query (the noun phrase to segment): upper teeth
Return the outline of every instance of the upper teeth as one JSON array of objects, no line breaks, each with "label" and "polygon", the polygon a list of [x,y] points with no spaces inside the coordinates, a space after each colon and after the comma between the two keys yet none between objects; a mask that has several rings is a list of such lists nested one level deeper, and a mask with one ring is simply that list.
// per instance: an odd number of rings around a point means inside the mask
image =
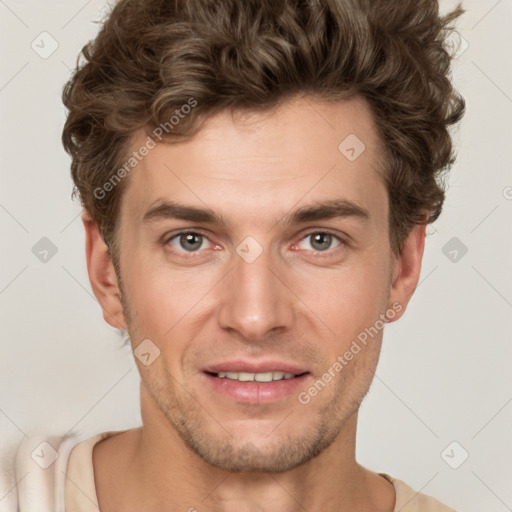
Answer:
[{"label": "upper teeth", "polygon": [[274,380],[290,379],[295,376],[295,374],[276,371],[276,372],[253,373],[241,372],[218,372],[217,376],[220,378],[226,378],[234,380],[247,381],[270,382]]}]

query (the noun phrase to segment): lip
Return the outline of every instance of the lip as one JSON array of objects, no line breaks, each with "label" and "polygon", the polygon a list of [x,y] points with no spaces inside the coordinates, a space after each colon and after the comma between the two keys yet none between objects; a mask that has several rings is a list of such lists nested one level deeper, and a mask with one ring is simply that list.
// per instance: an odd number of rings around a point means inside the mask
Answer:
[{"label": "lip", "polygon": [[309,372],[308,368],[296,364],[275,360],[268,360],[255,362],[251,362],[246,360],[234,360],[223,362],[208,366],[202,369],[203,372],[218,373],[223,371],[226,372],[232,372],[261,373],[273,371],[281,371],[285,373],[291,373],[295,375],[299,375],[304,373]]},{"label": "lip", "polygon": [[304,386],[305,382],[311,378],[311,373],[306,373],[293,378],[267,382],[247,381],[245,382],[217,377],[205,372],[203,374],[208,385],[213,391],[239,403],[258,405],[267,404],[280,401],[287,398],[291,395],[295,396],[300,392],[300,388]]},{"label": "lip", "polygon": [[[239,403],[256,405],[267,404],[280,401],[287,398],[291,395],[295,396],[312,376],[307,368],[297,364],[274,360],[269,360],[254,362],[243,360],[232,360],[211,365],[203,368],[202,373],[209,387],[212,391]],[[243,382],[226,378],[220,378],[210,374],[222,372],[240,372],[253,373],[278,372],[291,373],[298,376],[292,378],[268,382],[248,381]]]}]

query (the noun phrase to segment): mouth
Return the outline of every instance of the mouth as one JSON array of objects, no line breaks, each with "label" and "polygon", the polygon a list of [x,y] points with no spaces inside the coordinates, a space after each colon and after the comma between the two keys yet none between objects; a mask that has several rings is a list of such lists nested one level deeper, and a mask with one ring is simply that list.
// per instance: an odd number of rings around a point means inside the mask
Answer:
[{"label": "mouth", "polygon": [[310,372],[303,372],[299,374],[294,374],[289,372],[277,371],[270,371],[257,373],[243,372],[230,372],[223,371],[219,372],[205,372],[214,377],[242,382],[258,382],[267,383],[276,381],[287,380],[303,376]]},{"label": "mouth", "polygon": [[249,404],[267,404],[282,401],[296,395],[308,380],[312,378],[311,372],[302,367],[285,363],[271,363],[257,364],[232,361],[224,363],[203,369],[202,373],[210,389],[217,397],[221,396],[235,402]]}]

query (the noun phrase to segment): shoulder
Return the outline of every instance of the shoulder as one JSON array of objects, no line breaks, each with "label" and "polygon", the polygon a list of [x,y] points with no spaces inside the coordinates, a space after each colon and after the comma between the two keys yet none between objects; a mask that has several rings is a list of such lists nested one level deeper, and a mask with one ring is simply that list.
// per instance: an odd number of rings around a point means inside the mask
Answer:
[{"label": "shoulder", "polygon": [[[86,466],[88,459],[86,452],[92,453],[92,448],[94,444],[107,436],[115,434],[113,432],[105,432],[89,437],[83,435],[59,436],[34,436],[25,439],[18,447],[15,460],[15,476],[17,484],[18,512],[65,512],[64,502],[66,482],[68,478],[68,465],[72,451],[75,460],[75,448],[85,456]],[[90,464],[92,468],[92,458]]]},{"label": "shoulder", "polygon": [[394,512],[400,511],[401,512],[456,512],[454,509],[442,503],[433,497],[414,490],[414,489],[401,480],[392,477],[383,473],[378,473],[392,483],[395,489],[396,495],[396,500]]},{"label": "shoulder", "polygon": [[18,448],[15,460],[15,472],[17,485],[18,503],[19,512],[29,512],[64,511],[58,499],[59,495],[58,491],[63,490],[61,484],[65,475],[69,455],[72,449],[81,439],[77,436],[35,436],[24,439]]}]

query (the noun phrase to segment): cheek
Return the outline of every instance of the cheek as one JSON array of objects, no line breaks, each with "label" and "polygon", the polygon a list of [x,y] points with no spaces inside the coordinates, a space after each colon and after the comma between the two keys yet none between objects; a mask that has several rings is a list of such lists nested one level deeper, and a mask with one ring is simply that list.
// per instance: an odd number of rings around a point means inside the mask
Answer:
[{"label": "cheek", "polygon": [[145,265],[141,263],[132,266],[128,277],[125,281],[133,322],[139,328],[144,328],[148,329],[160,337],[164,336],[176,324],[186,316],[194,315],[194,309],[212,286],[209,282],[192,270],[173,271],[162,265]]},{"label": "cheek", "polygon": [[371,327],[387,307],[388,293],[388,280],[383,268],[379,268],[375,265],[367,264],[358,267],[352,266],[330,273],[329,278],[315,281],[309,281],[309,286],[303,288],[304,302],[309,305],[321,321],[325,323],[334,332],[337,343],[345,344],[353,339],[366,328]]}]

